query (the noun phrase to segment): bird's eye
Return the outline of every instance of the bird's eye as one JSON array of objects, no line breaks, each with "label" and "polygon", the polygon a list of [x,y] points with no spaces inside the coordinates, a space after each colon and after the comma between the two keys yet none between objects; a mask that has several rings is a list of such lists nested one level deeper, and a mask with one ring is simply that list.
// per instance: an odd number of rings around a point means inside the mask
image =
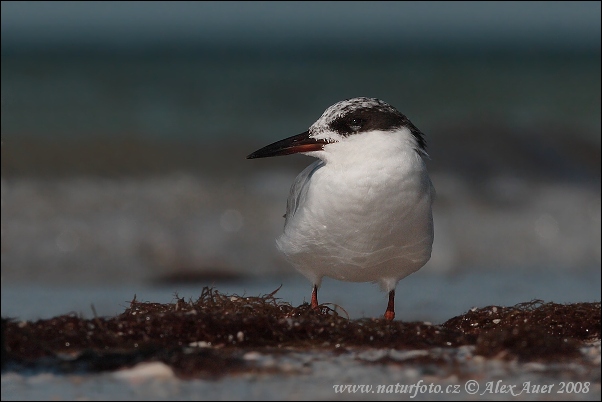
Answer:
[{"label": "bird's eye", "polygon": [[357,131],[361,128],[364,122],[364,120],[359,118],[354,118],[350,121],[349,125],[352,130]]}]

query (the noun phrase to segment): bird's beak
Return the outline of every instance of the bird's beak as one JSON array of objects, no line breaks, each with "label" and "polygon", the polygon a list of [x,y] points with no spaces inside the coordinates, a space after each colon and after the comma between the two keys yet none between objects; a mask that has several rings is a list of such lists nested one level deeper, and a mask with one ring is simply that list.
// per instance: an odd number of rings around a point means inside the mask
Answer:
[{"label": "bird's beak", "polygon": [[309,152],[321,150],[328,142],[322,139],[317,139],[310,137],[308,130],[306,132],[278,141],[260,149],[247,156],[248,159],[260,158]]}]

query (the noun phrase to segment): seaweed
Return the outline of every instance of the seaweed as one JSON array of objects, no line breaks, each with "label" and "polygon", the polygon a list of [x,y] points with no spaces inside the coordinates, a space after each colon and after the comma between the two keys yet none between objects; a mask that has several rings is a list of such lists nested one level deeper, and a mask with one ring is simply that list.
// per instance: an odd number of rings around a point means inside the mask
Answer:
[{"label": "seaweed", "polygon": [[576,358],[584,342],[600,339],[600,303],[555,304],[536,300],[511,307],[490,306],[471,310],[440,325],[418,322],[388,321],[383,318],[350,320],[327,305],[321,305],[317,312],[306,303],[296,307],[275,297],[278,290],[262,296],[253,297],[223,294],[213,288],[205,287],[197,300],[186,300],[176,296],[173,302],[164,304],[138,301],[135,296],[123,313],[114,317],[97,317],[86,319],[72,313],[34,322],[2,318],[2,368],[9,362],[28,367],[52,367],[64,372],[80,370],[102,371],[133,366],[144,361],[160,361],[170,366],[181,377],[212,377],[254,369],[243,355],[250,351],[267,351],[314,350],[340,352],[348,349],[379,348],[410,350],[474,346],[476,355],[524,361],[562,361]]}]

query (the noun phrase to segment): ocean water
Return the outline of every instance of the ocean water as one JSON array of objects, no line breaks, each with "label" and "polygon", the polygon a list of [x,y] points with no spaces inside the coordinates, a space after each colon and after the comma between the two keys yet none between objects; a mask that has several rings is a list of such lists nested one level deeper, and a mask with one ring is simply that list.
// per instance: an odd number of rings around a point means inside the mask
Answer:
[{"label": "ocean water", "polygon": [[365,47],[359,52],[314,52],[308,49],[275,50],[223,48],[205,48],[156,52],[130,51],[17,52],[8,50],[2,53],[2,135],[6,146],[11,139],[35,138],[79,140],[133,138],[144,142],[152,140],[184,141],[206,145],[227,140],[246,141],[256,144],[304,131],[330,105],[342,99],[358,96],[378,97],[394,105],[428,135],[434,146],[451,128],[489,125],[536,133],[540,129],[550,130],[548,135],[584,138],[599,144],[600,118],[600,53],[574,52],[545,53],[447,50],[410,51],[401,47],[380,51]]},{"label": "ocean water", "polygon": [[[434,208],[436,234],[432,259],[422,270],[452,281],[463,274],[523,271],[527,274],[553,272],[572,277],[590,278],[600,267],[600,54],[578,53],[541,54],[480,52],[413,52],[314,54],[308,51],[234,54],[224,50],[193,49],[171,53],[51,52],[44,53],[6,52],[2,55],[2,95],[1,262],[3,292],[15,286],[110,286],[117,285],[206,284],[216,280],[252,281],[297,277],[275,248],[274,241],[281,231],[288,190],[294,178],[313,159],[302,156],[246,161],[247,154],[269,143],[306,130],[328,105],[342,99],[355,96],[376,96],[401,109],[427,136],[430,158],[427,164],[438,195]],[[599,299],[599,294],[583,282],[584,299]],[[486,292],[477,304],[489,303]]]}]

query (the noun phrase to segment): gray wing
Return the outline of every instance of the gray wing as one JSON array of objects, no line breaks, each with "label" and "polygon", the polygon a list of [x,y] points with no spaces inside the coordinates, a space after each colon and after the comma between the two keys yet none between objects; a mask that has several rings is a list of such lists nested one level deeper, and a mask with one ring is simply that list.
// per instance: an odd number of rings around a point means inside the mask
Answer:
[{"label": "gray wing", "polygon": [[288,200],[287,201],[287,207],[285,216],[285,227],[287,223],[295,214],[300,205],[304,202],[309,186],[309,182],[313,174],[325,164],[322,160],[317,160],[302,171],[296,178],[291,188]]}]

